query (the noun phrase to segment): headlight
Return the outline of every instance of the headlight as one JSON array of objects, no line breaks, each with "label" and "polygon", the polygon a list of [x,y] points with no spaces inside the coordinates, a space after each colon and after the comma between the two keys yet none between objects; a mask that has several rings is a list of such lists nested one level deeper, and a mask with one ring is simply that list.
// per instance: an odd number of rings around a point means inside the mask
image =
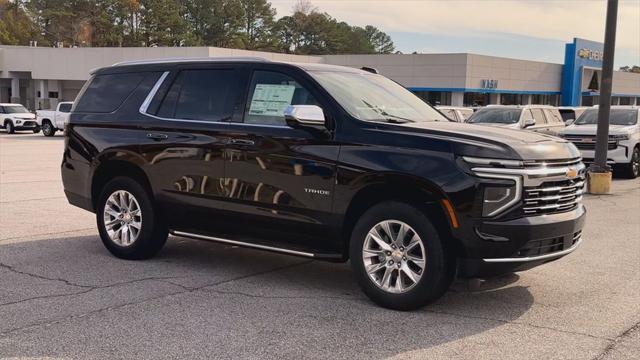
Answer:
[{"label": "headlight", "polygon": [[619,135],[610,135],[610,139],[615,140],[619,140],[617,141],[624,140],[629,140],[629,134],[621,134]]},{"label": "headlight", "polygon": [[506,209],[516,202],[518,201],[518,190],[515,181],[511,186],[499,186],[489,185],[484,188],[483,204],[482,209],[482,216],[489,217],[495,215]]},{"label": "headlight", "polygon": [[20,124],[23,122],[20,120],[16,120],[16,124]]}]

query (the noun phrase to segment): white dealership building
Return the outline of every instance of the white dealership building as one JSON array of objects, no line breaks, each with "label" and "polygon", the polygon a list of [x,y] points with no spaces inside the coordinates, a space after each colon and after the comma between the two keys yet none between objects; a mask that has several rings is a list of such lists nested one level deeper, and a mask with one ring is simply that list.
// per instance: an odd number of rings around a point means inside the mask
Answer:
[{"label": "white dealership building", "polygon": [[[463,106],[494,104],[521,104],[592,105],[597,103],[602,62],[602,44],[582,39],[575,39],[565,47],[565,60],[563,64],[516,59],[466,53],[442,54],[339,55],[319,56],[304,56],[208,47],[138,48],[60,48],[0,46],[0,102],[20,102],[32,110],[53,107],[58,101],[72,101],[90,75],[91,70],[123,61],[161,58],[250,56],[282,61],[323,63],[359,67],[365,66],[375,68],[382,74],[396,81],[433,104]],[[613,103],[624,105],[640,104],[640,74],[615,71],[613,83]]]}]

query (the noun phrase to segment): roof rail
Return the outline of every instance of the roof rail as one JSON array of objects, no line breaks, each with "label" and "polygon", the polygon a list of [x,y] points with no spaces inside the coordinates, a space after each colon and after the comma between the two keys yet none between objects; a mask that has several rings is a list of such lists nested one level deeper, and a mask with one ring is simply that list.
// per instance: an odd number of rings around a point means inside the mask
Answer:
[{"label": "roof rail", "polygon": [[265,58],[259,57],[244,57],[241,56],[237,57],[195,57],[173,58],[161,58],[155,59],[135,60],[119,62],[112,65],[113,66],[137,65],[148,64],[162,64],[167,63],[190,62],[218,62],[239,61],[262,62],[266,62],[271,61]]}]

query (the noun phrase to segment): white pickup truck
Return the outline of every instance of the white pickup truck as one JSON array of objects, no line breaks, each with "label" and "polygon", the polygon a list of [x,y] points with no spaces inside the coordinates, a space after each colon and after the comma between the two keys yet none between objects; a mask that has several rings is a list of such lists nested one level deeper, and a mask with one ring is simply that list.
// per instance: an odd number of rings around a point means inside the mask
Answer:
[{"label": "white pickup truck", "polygon": [[59,102],[55,110],[40,110],[36,111],[36,121],[45,136],[53,136],[57,130],[62,131],[69,119],[69,115],[73,102]]}]

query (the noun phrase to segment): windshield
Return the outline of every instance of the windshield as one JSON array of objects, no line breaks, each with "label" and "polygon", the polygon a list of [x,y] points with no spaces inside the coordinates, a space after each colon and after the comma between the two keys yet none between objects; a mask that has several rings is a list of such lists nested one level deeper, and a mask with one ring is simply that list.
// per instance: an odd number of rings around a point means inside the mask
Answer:
[{"label": "windshield", "polygon": [[499,108],[482,108],[476,112],[469,118],[467,122],[472,123],[487,123],[510,124],[514,124],[518,122],[521,114],[521,109]]},{"label": "windshield", "polygon": [[[609,123],[612,125],[632,125],[637,124],[638,110],[632,109],[611,109],[610,114]],[[578,125],[597,124],[598,113],[598,109],[588,109],[576,120],[574,124]]]},{"label": "windshield", "polygon": [[449,121],[440,113],[400,85],[380,75],[344,72],[313,71],[309,73],[345,108],[348,113],[361,120],[370,121],[402,123],[409,122],[442,121]]},{"label": "windshield", "polygon": [[24,106],[20,105],[13,105],[9,106],[4,106],[4,109],[6,113],[29,113],[29,112]]}]

